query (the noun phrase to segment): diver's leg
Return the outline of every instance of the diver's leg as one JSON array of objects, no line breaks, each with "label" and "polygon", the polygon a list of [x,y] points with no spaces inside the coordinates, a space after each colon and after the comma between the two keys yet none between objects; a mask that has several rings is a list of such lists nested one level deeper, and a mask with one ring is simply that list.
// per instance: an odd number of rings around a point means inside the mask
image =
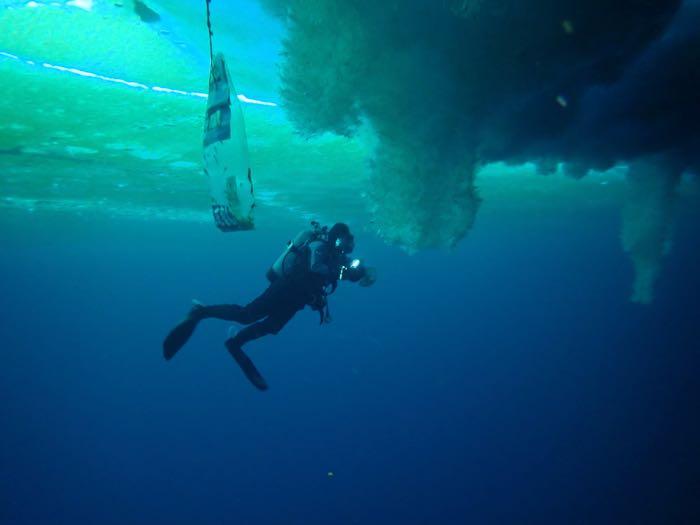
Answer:
[{"label": "diver's leg", "polygon": [[199,321],[208,318],[214,318],[240,322],[243,317],[241,313],[243,307],[236,305],[214,305],[206,306],[194,301],[194,303],[185,319],[172,329],[163,342],[163,353],[166,360],[170,360],[186,343],[194,332]]},{"label": "diver's leg", "polygon": [[260,390],[265,390],[268,388],[264,379],[251,360],[242,350],[242,346],[251,341],[269,334],[277,334],[282,328],[295,314],[300,309],[287,308],[278,310],[263,320],[242,328],[234,337],[228,339],[225,344],[229,352],[252,384]]},{"label": "diver's leg", "polygon": [[282,282],[278,281],[267,287],[265,291],[252,301],[244,306],[234,304],[208,305],[200,305],[192,310],[190,314],[200,319],[213,318],[236,322],[243,324],[251,324],[264,318],[280,307],[280,303],[284,302],[288,293],[287,286]]},{"label": "diver's leg", "polygon": [[229,321],[238,321],[241,316],[242,306],[235,304],[220,304],[218,305],[203,305],[197,308],[196,311],[192,312],[199,320],[210,318],[219,319]]},{"label": "diver's leg", "polygon": [[193,305],[186,318],[171,331],[164,341],[163,346],[164,357],[169,360],[181,349],[191,336],[200,320],[208,318],[215,318],[245,324],[250,324],[261,320],[280,308],[286,308],[290,297],[296,297],[288,284],[283,280],[279,280],[269,286],[262,294],[245,306],[224,304],[207,306],[197,303]]},{"label": "diver's leg", "polygon": [[245,343],[263,336],[268,333],[265,327],[265,320],[247,326],[242,329],[233,337],[226,340],[225,345],[229,352],[251,383],[258,389],[263,391],[268,388],[266,381],[257,369],[251,359],[242,351],[242,345]]},{"label": "diver's leg", "polygon": [[264,319],[249,325],[243,328],[233,337],[229,338],[226,342],[226,346],[232,345],[240,347],[251,341],[267,335],[276,335],[294,316],[299,311],[304,307],[303,301],[293,302],[289,302],[276,308],[271,314]]}]

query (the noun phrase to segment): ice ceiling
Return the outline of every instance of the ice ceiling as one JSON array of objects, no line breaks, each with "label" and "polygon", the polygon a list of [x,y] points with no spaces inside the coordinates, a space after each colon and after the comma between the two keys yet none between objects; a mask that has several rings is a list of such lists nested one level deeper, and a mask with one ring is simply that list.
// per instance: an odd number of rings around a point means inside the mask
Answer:
[{"label": "ice ceiling", "polygon": [[[692,180],[699,170],[700,0],[637,1],[373,0],[212,0],[216,46],[232,57],[229,67],[244,104],[251,154],[261,205],[286,207],[302,214],[338,213],[357,217],[369,209],[371,228],[388,241],[410,250],[452,246],[467,234],[484,199],[528,194],[523,185],[550,181],[553,193],[590,195],[592,172],[622,174],[628,184],[622,211],[622,244],[636,265],[635,302],[650,302],[662,258],[669,245],[674,205],[682,178]],[[0,143],[1,195],[6,206],[96,207],[113,211],[181,217],[207,208],[206,186],[200,183],[200,137],[208,68],[208,47],[203,0],[0,1]],[[523,166],[549,176],[536,179],[504,165]]]}]

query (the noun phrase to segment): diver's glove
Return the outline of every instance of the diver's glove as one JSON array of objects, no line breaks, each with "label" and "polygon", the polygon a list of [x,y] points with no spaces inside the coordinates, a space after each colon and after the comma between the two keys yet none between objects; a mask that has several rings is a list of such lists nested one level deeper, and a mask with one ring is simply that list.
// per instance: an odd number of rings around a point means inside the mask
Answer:
[{"label": "diver's glove", "polygon": [[363,265],[360,259],[354,259],[347,265],[343,265],[340,269],[339,280],[345,280],[356,283],[364,287],[371,286],[376,280],[377,273],[376,268]]},{"label": "diver's glove", "polygon": [[363,267],[364,273],[363,271],[363,276],[359,279],[358,284],[359,286],[368,287],[372,285],[376,282],[377,272],[376,268],[372,267]]}]

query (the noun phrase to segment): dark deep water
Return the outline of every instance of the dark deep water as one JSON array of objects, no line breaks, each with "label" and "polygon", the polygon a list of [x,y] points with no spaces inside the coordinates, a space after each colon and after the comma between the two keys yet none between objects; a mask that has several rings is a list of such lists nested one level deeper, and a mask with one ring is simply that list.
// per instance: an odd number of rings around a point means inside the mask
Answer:
[{"label": "dark deep water", "polygon": [[238,523],[242,524],[683,523],[700,523],[699,387],[700,283],[700,221],[696,211],[684,211],[651,308],[627,303],[633,273],[619,246],[617,213],[570,213],[559,218],[483,213],[473,234],[452,254],[432,253],[409,257],[360,233],[357,252],[379,267],[380,279],[371,290],[344,285],[331,300],[334,323],[319,329],[316,314],[305,310],[280,334],[247,347],[272,388],[264,394],[251,388],[222,346],[228,324],[209,320],[171,363],[162,360],[160,344],[167,330],[184,315],[192,297],[210,303],[247,301],[263,288],[265,269],[302,222],[237,236],[220,234],[211,226],[5,213],[0,219],[4,254],[0,257],[2,362],[0,420],[0,524]]}]

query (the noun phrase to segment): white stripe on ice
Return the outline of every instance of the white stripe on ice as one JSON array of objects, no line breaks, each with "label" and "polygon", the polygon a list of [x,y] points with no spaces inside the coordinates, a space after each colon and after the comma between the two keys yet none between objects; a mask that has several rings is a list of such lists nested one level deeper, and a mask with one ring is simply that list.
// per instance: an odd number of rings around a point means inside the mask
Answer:
[{"label": "white stripe on ice", "polygon": [[[59,71],[86,78],[93,78],[104,81],[124,85],[130,87],[146,90],[150,90],[160,93],[181,95],[205,99],[208,97],[207,93],[187,91],[171,88],[159,86],[149,86],[141,83],[107,76],[75,68],[57,65],[45,62],[40,65],[47,69]],[[243,94],[239,94],[237,97],[242,103],[272,107],[277,107],[278,103],[250,98]],[[0,57],[3,57],[19,61],[31,66],[36,66],[35,62],[31,60],[22,58],[9,52],[0,51]]]}]

